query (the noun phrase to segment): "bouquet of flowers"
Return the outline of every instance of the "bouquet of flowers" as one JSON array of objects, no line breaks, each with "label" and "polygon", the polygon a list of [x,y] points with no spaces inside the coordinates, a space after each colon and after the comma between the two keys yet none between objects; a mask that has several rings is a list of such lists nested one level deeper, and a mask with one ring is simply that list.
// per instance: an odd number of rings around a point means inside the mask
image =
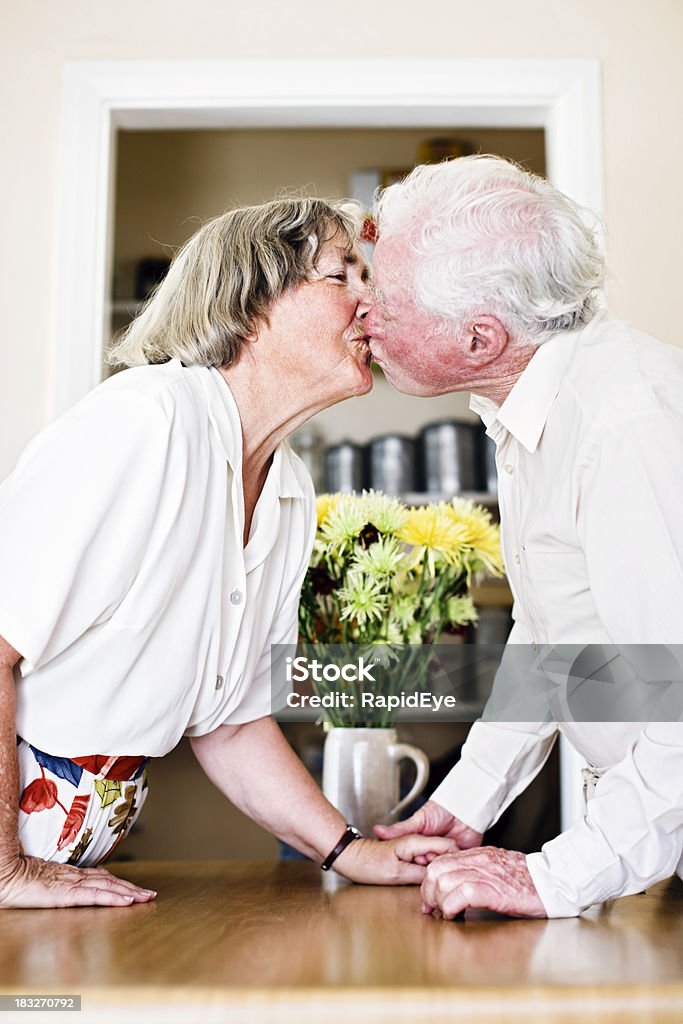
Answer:
[{"label": "bouquet of flowers", "polygon": [[[423,656],[417,661],[409,655],[438,642],[444,631],[457,632],[478,619],[470,592],[473,579],[484,574],[502,576],[499,529],[485,509],[461,498],[412,508],[379,492],[367,491],[359,495],[321,495],[317,500],[318,526],[312,557],[302,590],[299,617],[300,642],[318,649],[322,645],[360,645],[377,658],[379,648],[386,671],[381,685],[394,691],[423,684],[429,659]],[[327,712],[332,725],[391,724],[387,722],[348,721],[343,714]],[[315,691],[323,694],[327,687],[319,681]]]}]

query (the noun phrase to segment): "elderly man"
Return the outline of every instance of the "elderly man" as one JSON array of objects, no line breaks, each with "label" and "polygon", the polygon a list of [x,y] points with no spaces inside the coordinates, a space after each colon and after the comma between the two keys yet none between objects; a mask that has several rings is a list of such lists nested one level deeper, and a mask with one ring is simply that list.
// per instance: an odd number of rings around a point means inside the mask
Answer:
[{"label": "elderly man", "polygon": [[[530,655],[562,644],[589,651],[585,677],[607,662],[618,676],[661,681],[661,669],[651,670],[646,645],[683,644],[683,482],[683,354],[599,310],[605,264],[595,237],[576,205],[546,181],[496,157],[469,157],[421,168],[382,194],[374,269],[377,299],[366,320],[373,356],[395,389],[423,397],[465,390],[496,446],[504,559],[515,601],[510,643],[525,644]],[[424,911],[451,917],[469,907],[483,907],[513,915],[572,917],[594,903],[639,891],[683,868],[683,726],[676,721],[620,722],[616,707],[609,723],[482,721],[474,724],[460,760],[429,802],[408,821],[375,830],[382,839],[416,831],[455,838],[461,851],[437,858],[429,867],[422,890]],[[480,846],[484,832],[537,774],[551,750],[559,727],[589,764],[586,816],[532,855]]]}]

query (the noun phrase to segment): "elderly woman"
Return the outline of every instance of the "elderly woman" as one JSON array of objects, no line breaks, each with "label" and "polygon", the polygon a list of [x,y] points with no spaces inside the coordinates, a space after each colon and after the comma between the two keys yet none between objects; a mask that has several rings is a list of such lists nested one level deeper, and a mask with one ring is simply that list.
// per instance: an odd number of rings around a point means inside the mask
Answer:
[{"label": "elderly woman", "polygon": [[129,829],[146,797],[146,760],[166,754],[185,734],[208,777],[244,812],[280,838],[357,882],[421,882],[427,859],[454,846],[449,839],[407,836],[388,844],[356,838],[336,809],[325,800],[270,717],[270,645],[295,641],[298,598],[313,542],[316,509],[310,478],[284,438],[317,411],[373,387],[363,323],[368,307],[367,270],[356,248],[356,214],[344,205],[303,198],[235,210],[205,225],[180,251],[162,285],[113,352],[113,361],[129,368],[105,381],[31,443],[0,492],[0,906],[130,905],[156,896],[97,867]]}]

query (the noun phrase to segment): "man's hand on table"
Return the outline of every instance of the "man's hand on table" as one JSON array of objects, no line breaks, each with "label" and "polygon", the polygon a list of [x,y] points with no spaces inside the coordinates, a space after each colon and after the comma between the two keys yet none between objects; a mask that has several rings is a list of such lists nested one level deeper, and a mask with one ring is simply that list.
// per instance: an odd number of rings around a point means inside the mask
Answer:
[{"label": "man's hand on table", "polygon": [[[428,801],[410,817],[391,825],[374,825],[374,832],[379,839],[388,840],[413,834],[425,836],[441,836],[453,840],[458,851],[481,846],[483,834],[470,828],[435,801]],[[428,864],[433,857],[422,859],[418,858],[417,863]]]},{"label": "man's hand on table", "polygon": [[434,836],[411,835],[381,842],[371,839],[357,839],[342,852],[334,863],[334,870],[354,882],[369,884],[421,884],[425,878],[426,864],[444,854],[457,849],[455,842],[449,838]]},{"label": "man's hand on table", "polygon": [[139,902],[147,902],[155,898],[156,893],[114,876],[103,867],[83,868],[43,860],[35,857],[21,856],[14,861],[0,866],[0,908],[18,908],[96,906],[124,907]]},{"label": "man's hand on table", "polygon": [[489,846],[440,856],[428,866],[421,891],[423,913],[451,919],[471,908],[485,909],[512,916],[543,918],[547,915],[527,867],[525,854]]}]

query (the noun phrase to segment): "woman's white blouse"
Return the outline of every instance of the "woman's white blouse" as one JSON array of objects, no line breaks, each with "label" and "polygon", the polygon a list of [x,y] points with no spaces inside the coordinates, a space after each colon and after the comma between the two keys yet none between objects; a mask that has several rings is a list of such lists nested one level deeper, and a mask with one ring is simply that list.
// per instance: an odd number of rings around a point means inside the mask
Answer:
[{"label": "woman's white blouse", "polygon": [[94,753],[162,756],[184,735],[203,735],[226,723],[242,723],[269,714],[271,707],[270,644],[295,642],[298,601],[315,534],[315,498],[308,472],[286,443],[278,446],[253,518],[248,545],[243,547],[242,443],[239,413],[227,384],[216,369],[183,366],[176,359],[168,364],[130,369],[110,378],[44,431],[25,450],[14,472],[0,488],[0,634],[23,656],[17,675],[17,733],[34,745],[55,755],[78,756]]}]

